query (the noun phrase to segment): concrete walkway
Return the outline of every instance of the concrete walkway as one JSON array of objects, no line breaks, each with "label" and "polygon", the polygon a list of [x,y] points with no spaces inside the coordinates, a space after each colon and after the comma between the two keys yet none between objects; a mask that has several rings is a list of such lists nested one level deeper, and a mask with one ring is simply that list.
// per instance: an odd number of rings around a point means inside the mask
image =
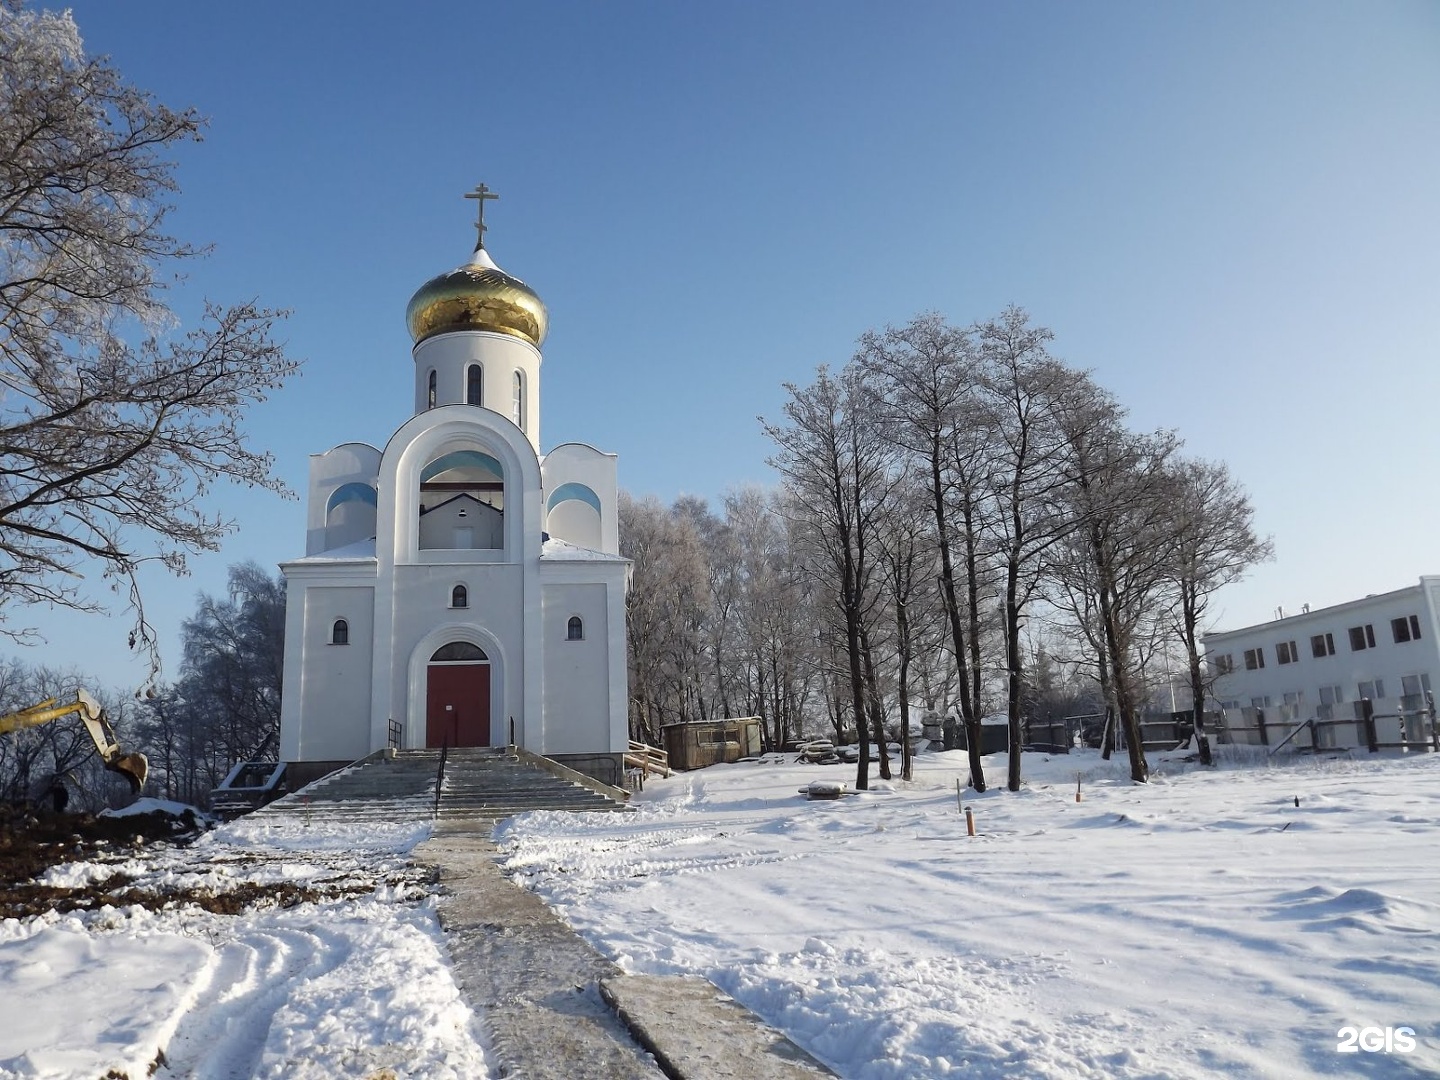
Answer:
[{"label": "concrete walkway", "polygon": [[834,1074],[704,979],[626,975],[576,934],[537,897],[507,880],[499,869],[490,835],[494,818],[451,818],[438,821],[434,836],[414,850],[417,859],[436,868],[442,889],[439,912],[460,987],[487,1027],[499,1076],[543,1080],[807,1080]]}]

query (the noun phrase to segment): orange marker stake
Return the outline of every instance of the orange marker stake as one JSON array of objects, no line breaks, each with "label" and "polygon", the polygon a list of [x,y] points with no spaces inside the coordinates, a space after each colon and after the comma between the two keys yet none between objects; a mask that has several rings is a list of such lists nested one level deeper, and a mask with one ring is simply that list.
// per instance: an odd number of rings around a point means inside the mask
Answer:
[{"label": "orange marker stake", "polygon": [[1081,787],[1081,778],[1080,774],[1077,774],[1077,787],[1075,795],[1075,802],[1079,804],[1082,800]]},{"label": "orange marker stake", "polygon": [[968,835],[972,837],[976,835],[973,812],[968,806],[965,810],[965,815]]}]

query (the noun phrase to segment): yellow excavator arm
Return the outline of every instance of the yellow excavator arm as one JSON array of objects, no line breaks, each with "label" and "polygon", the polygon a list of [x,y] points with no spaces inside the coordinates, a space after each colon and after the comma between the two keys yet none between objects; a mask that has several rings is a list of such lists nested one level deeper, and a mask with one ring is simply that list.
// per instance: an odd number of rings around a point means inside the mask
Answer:
[{"label": "yellow excavator arm", "polygon": [[25,709],[0,716],[0,736],[25,728],[37,726],[74,714],[78,715],[97,748],[106,769],[119,773],[129,781],[137,795],[142,789],[148,774],[148,761],[143,754],[123,752],[102,709],[91,695],[82,689],[77,691],[76,701],[57,705],[57,699],[52,698]]}]

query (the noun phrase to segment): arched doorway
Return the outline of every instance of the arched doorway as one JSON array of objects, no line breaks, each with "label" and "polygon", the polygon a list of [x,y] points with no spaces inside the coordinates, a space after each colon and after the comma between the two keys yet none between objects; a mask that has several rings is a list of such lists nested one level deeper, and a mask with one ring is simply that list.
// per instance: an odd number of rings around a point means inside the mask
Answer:
[{"label": "arched doorway", "polygon": [[433,654],[427,667],[426,747],[470,747],[490,745],[491,720],[490,707],[491,672],[488,658],[483,650],[470,642],[456,641],[444,645]]}]

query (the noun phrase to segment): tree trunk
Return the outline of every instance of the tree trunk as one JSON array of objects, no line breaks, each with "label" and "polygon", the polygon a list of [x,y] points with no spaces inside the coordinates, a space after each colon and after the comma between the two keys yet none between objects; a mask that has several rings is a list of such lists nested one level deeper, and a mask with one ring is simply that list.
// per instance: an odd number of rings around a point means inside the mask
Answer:
[{"label": "tree trunk", "polygon": [[967,661],[966,637],[962,623],[955,583],[949,530],[944,502],[944,488],[940,465],[940,449],[938,445],[932,449],[931,464],[932,497],[936,523],[936,536],[941,562],[941,589],[951,633],[951,640],[960,690],[961,717],[966,729],[971,782],[976,792],[984,792],[986,787],[980,749],[980,719],[967,691],[971,676],[970,667]]},{"label": "tree trunk", "polygon": [[884,715],[878,685],[868,631],[862,623],[860,630],[860,638],[868,701],[870,720],[877,746],[877,755],[879,762],[881,779],[891,780],[892,776],[886,734],[884,730]]},{"label": "tree trunk", "polygon": [[910,712],[908,688],[908,673],[910,664],[911,644],[907,605],[902,601],[897,604],[896,611],[898,646],[898,693],[900,717],[901,767],[901,778],[907,782],[913,779],[913,767],[910,740]]},{"label": "tree trunk", "polygon": [[1183,635],[1186,651],[1193,710],[1194,729],[1201,765],[1214,766],[1213,758],[1209,739],[1204,727],[1205,690],[1202,665],[1198,645],[1198,613],[1190,590],[1182,585],[1182,603]]}]

